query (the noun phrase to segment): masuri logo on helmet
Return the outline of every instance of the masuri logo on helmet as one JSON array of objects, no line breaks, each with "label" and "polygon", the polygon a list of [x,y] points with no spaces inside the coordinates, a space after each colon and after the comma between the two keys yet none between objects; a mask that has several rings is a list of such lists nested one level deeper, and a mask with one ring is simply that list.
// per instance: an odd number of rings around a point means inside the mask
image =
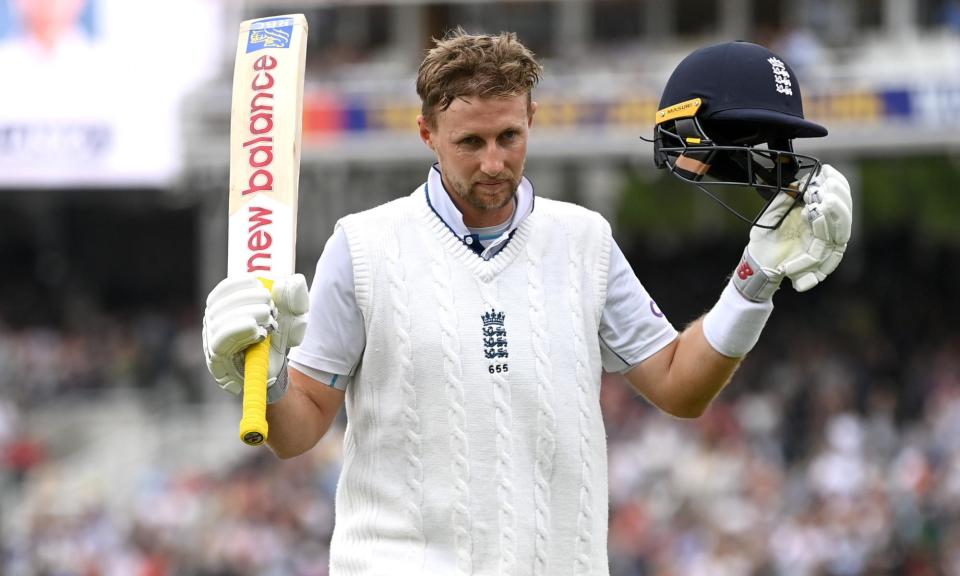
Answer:
[{"label": "masuri logo on helmet", "polygon": [[[765,47],[748,42],[736,41],[704,47],[691,53],[679,63],[666,83],[655,118],[654,159],[658,168],[666,168],[677,177],[695,185],[738,217],[754,226],[772,229],[778,228],[784,217],[764,219],[764,213],[777,194],[784,193],[800,199],[811,177],[820,171],[820,160],[795,153],[792,144],[794,138],[826,136],[826,128],[804,119],[800,88],[795,74],[783,60]],[[724,199],[724,190],[753,187],[766,202],[754,218],[746,216]]]}]

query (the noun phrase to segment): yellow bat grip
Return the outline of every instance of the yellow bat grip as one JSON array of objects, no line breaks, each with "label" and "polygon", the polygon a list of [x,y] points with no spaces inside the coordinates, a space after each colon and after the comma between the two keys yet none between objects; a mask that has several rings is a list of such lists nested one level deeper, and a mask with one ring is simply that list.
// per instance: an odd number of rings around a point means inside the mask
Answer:
[{"label": "yellow bat grip", "polygon": [[[242,417],[240,423],[240,437],[243,442],[251,446],[258,446],[268,439],[268,424],[266,417],[268,365],[269,361],[270,339],[269,334],[264,340],[248,348],[245,355],[245,372],[242,408]],[[272,280],[260,278],[260,280],[268,290],[272,289]]]}]

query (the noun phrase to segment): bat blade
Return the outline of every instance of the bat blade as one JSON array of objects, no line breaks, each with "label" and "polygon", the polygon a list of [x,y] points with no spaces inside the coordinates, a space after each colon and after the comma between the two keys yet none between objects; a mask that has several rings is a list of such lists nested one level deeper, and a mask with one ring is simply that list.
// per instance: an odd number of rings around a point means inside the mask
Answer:
[{"label": "bat blade", "polygon": [[[303,93],[308,25],[302,13],[244,21],[240,26],[234,70],[231,115],[228,241],[228,276],[255,273],[269,290],[274,280],[288,276],[295,271],[295,259]],[[269,338],[248,349],[246,354],[243,411],[240,427],[241,440],[252,445],[259,445],[268,438],[268,428],[265,415]]]}]

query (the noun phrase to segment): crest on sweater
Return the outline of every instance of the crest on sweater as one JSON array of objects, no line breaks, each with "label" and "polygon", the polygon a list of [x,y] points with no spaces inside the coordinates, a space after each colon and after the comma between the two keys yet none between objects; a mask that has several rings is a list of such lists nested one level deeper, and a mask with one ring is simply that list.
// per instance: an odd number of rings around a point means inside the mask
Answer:
[{"label": "crest on sweater", "polygon": [[483,332],[484,354],[487,359],[508,358],[508,353],[505,324],[505,313],[492,309],[481,315],[483,323]]}]

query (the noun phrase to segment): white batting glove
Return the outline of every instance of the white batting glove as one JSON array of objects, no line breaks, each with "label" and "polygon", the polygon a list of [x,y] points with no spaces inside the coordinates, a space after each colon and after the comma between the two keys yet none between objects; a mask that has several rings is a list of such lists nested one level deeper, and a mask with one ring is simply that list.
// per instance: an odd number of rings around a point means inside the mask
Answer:
[{"label": "white batting glove", "polygon": [[203,321],[203,346],[208,369],[223,389],[238,395],[243,389],[244,351],[270,334],[270,351],[268,369],[268,388],[273,386],[285,365],[286,354],[289,348],[299,345],[305,334],[309,297],[304,275],[296,274],[287,278],[275,281],[271,292],[254,276],[229,277],[221,281],[209,294]]},{"label": "white batting glove", "polygon": [[851,234],[852,220],[852,201],[849,184],[844,176],[830,165],[825,164],[806,189],[802,205],[787,194],[780,193],[764,215],[763,222],[774,222],[789,211],[779,228],[772,230],[755,227],[751,230],[750,241],[732,278],[734,286],[747,299],[760,302],[770,299],[786,275],[796,291],[805,292],[821,282],[839,265]]}]

